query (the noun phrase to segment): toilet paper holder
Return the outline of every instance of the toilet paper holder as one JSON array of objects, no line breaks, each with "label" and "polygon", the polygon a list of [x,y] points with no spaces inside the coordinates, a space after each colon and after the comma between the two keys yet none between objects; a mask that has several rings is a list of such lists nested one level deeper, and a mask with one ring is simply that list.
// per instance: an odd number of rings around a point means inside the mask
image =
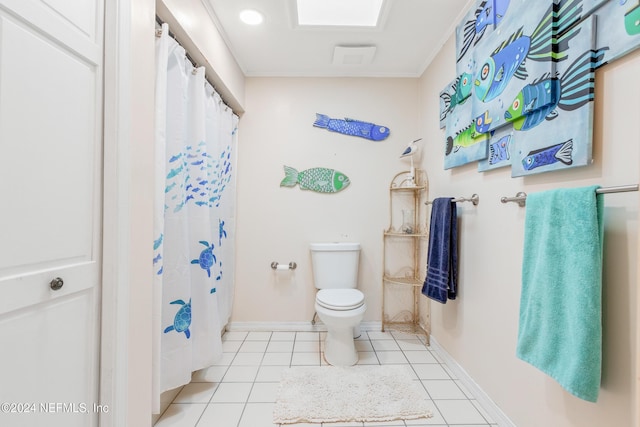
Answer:
[{"label": "toilet paper holder", "polygon": [[294,270],[297,268],[297,264],[295,262],[291,262],[287,264],[279,264],[279,263],[275,261],[271,263],[271,268],[274,270]]}]

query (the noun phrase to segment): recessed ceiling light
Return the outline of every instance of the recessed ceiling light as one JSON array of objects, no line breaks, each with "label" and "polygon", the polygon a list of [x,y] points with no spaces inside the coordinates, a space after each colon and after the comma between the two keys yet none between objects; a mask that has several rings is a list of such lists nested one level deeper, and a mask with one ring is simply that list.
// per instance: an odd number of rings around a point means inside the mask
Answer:
[{"label": "recessed ceiling light", "polygon": [[384,0],[297,0],[298,25],[321,26],[341,26],[374,27],[377,25]]},{"label": "recessed ceiling light", "polygon": [[240,18],[243,23],[250,25],[260,25],[263,21],[263,16],[260,12],[251,9],[247,9],[240,12]]}]

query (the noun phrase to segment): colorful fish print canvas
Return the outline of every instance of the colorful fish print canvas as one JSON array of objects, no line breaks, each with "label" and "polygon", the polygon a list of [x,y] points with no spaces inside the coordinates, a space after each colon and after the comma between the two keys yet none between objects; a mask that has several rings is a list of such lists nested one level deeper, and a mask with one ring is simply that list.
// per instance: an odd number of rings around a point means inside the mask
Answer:
[{"label": "colorful fish print canvas", "polygon": [[508,126],[504,126],[489,133],[488,148],[488,157],[478,162],[478,171],[482,172],[494,169],[511,166],[511,160],[513,143],[516,137],[515,132]]},{"label": "colorful fish print canvas", "polygon": [[333,169],[318,167],[305,170],[300,172],[293,168],[285,165],[284,168],[285,176],[279,185],[286,187],[293,187],[297,185],[302,189],[322,193],[336,193],[345,189],[350,183],[349,178],[342,173]]},{"label": "colorful fish print canvas", "polygon": [[[526,0],[495,1],[478,0],[456,28],[456,69],[458,77],[440,93],[440,120],[445,126],[445,168],[461,166],[477,156],[479,172],[510,165],[514,177],[585,165],[592,163],[592,136],[595,69],[604,65],[640,47],[640,0],[544,0],[533,2]],[[471,95],[456,86],[462,76],[472,75]],[[486,156],[482,157],[480,146],[486,144]]]},{"label": "colorful fish print canvas", "polygon": [[[519,18],[518,20],[506,20],[501,23],[500,31],[493,32],[483,45],[474,50],[476,68],[474,76],[473,116],[476,121],[476,132],[483,133],[493,130],[505,125],[504,113],[510,102],[519,93],[523,86],[532,81],[532,76],[555,75],[557,63],[569,60],[569,51],[573,44],[572,40],[580,33],[580,29],[571,26],[580,18],[582,11],[580,0],[567,0],[556,4],[550,0],[542,2],[525,2],[521,0],[514,0],[511,5],[510,13]],[[545,98],[539,100],[538,107],[551,100]],[[555,96],[552,86],[549,98]]]},{"label": "colorful fish print canvas", "polygon": [[466,59],[471,57],[470,53],[473,47],[477,45],[485,35],[497,27],[504,18],[508,11],[510,0],[482,0],[478,2],[476,7],[471,9],[456,29],[456,61],[460,64],[464,64]]},{"label": "colorful fish print canvas", "polygon": [[323,114],[316,113],[316,120],[313,124],[314,127],[323,128],[333,132],[341,133],[341,134],[360,137],[374,141],[380,141],[386,139],[390,133],[390,129],[385,126],[376,124],[347,118],[343,119],[335,119]]},{"label": "colorful fish print canvas", "polygon": [[446,124],[447,118],[453,114],[458,106],[462,106],[470,97],[472,92],[473,76],[469,73],[465,72],[460,75],[443,90],[440,94],[440,127],[443,128]]},{"label": "colorful fish print canvas", "polygon": [[[515,134],[515,139],[512,152],[512,177],[520,176],[591,164],[592,158],[592,134],[595,69],[604,59],[607,49],[594,50],[595,18],[591,16],[577,26],[582,33],[574,39],[575,55],[571,55],[570,60],[557,64],[557,73],[553,76],[537,76],[531,85],[543,86],[547,84],[555,87],[556,96],[544,106],[529,110],[528,105],[535,105],[533,88],[527,86],[512,100],[510,108],[505,113],[505,118],[511,121]],[[519,118],[513,120],[509,118],[521,114]],[[527,110],[519,113],[514,108]]]},{"label": "colorful fish print canvas", "polygon": [[597,16],[596,47],[601,48],[607,47],[608,51],[605,56],[605,62],[611,62],[627,54],[640,47],[640,0],[610,0],[593,13]]}]

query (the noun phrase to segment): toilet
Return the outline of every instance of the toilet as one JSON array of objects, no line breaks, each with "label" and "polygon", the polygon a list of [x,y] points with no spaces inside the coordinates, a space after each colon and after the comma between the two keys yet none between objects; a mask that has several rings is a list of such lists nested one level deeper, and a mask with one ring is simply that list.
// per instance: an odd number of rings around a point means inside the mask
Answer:
[{"label": "toilet", "polygon": [[325,360],[330,364],[336,366],[353,366],[358,360],[358,354],[355,347],[354,336],[359,335],[361,321],[366,310],[366,306],[363,293],[357,289],[357,282],[360,247],[359,243],[310,243],[314,284],[318,290],[316,294],[315,307],[318,316],[327,328],[324,351]]}]

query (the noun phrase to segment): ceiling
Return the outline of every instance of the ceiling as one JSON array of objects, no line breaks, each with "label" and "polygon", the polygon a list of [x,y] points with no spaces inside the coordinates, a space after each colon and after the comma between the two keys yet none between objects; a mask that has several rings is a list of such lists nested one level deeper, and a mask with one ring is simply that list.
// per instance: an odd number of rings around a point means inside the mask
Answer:
[{"label": "ceiling", "polygon": [[[385,0],[379,26],[375,28],[362,28],[328,27],[302,28],[297,25],[295,0],[202,0],[209,5],[210,15],[246,76],[302,76],[419,77],[446,41],[454,32],[457,25],[474,0]],[[239,13],[246,8],[260,11],[266,17],[260,26],[249,26],[239,21]]]}]

